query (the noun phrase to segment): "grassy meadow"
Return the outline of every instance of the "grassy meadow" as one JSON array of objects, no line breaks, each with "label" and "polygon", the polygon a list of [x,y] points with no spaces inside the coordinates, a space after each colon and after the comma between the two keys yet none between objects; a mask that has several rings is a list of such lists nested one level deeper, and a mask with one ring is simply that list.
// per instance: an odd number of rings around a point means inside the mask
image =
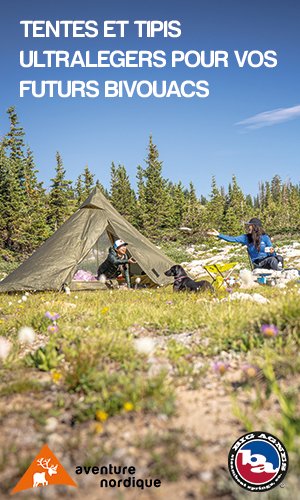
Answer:
[{"label": "grassy meadow", "polygon": [[[300,319],[300,288],[298,283],[290,283],[286,289],[264,286],[246,292],[262,294],[270,302],[263,304],[250,301],[232,300],[225,289],[212,296],[208,294],[174,294],[171,289],[112,290],[93,292],[47,293],[0,295],[0,330],[2,345],[0,349],[0,413],[1,417],[0,470],[1,498],[8,498],[8,492],[18,481],[42,446],[46,442],[79,485],[78,489],[59,487],[32,490],[18,494],[19,498],[99,498],[98,478],[74,477],[75,465],[101,465],[107,463],[136,466],[138,477],[160,477],[163,486],[156,492],[139,491],[139,498],[215,498],[236,499],[253,497],[234,484],[227,471],[227,454],[232,443],[246,431],[259,430],[271,432],[285,443],[290,457],[290,468],[284,487],[262,495],[263,498],[296,498],[299,486],[300,444],[300,417],[299,406],[300,370],[299,343]],[[105,493],[105,498],[137,498],[135,491],[118,492],[113,490]]]}]

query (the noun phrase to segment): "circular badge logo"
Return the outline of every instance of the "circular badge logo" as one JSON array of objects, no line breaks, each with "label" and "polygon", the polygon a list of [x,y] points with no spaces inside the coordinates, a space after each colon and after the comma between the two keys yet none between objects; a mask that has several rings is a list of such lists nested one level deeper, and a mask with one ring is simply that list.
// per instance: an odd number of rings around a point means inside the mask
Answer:
[{"label": "circular badge logo", "polygon": [[244,489],[250,491],[268,491],[277,486],[283,481],[288,469],[288,454],[285,447],[280,440],[271,434],[264,432],[253,432],[241,436],[233,445],[230,450],[228,458],[228,465],[232,478]]}]

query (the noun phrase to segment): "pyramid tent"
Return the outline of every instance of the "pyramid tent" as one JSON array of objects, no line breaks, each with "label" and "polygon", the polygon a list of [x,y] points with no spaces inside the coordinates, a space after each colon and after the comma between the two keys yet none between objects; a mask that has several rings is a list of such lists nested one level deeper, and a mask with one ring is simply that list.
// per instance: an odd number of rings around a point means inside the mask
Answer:
[{"label": "pyramid tent", "polygon": [[[107,251],[114,239],[121,239],[128,242],[128,252],[138,263],[130,266],[137,268],[135,274],[142,274],[147,275],[152,284],[165,285],[171,283],[170,279],[163,274],[174,263],[117,212],[102,193],[99,188],[95,187],[87,199],[73,215],[23,263],[0,283],[0,292],[31,290],[41,291],[46,290],[62,290],[65,285],[70,285],[75,272],[83,262],[91,253],[99,255],[99,249],[103,261],[107,255]],[[105,241],[106,248],[101,249]],[[96,264],[93,270],[96,274]],[[97,265],[101,263],[98,258]]]}]

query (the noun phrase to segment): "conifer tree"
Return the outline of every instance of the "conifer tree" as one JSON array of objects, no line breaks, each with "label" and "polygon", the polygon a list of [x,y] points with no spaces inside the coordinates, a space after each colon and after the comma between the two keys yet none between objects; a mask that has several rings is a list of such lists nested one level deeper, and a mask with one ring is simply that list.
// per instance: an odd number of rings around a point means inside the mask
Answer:
[{"label": "conifer tree", "polygon": [[121,165],[116,166],[112,162],[111,168],[110,195],[110,199],[114,207],[122,215],[130,222],[133,223],[136,221],[136,199],[134,191],[131,186],[129,178],[125,166]]},{"label": "conifer tree", "polygon": [[195,189],[194,184],[190,181],[189,190],[186,196],[184,215],[184,225],[186,225],[191,228],[195,229],[196,227],[199,223],[199,203],[197,198]]},{"label": "conifer tree", "polygon": [[65,174],[66,174],[60,154],[57,151],[56,158],[55,177],[51,179],[52,182],[49,197],[49,223],[52,229],[55,230],[62,224],[73,211],[75,207],[74,196],[71,187],[71,181],[65,179]]},{"label": "conifer tree", "polygon": [[265,184],[262,182],[260,182],[259,185],[259,192],[257,196],[257,201],[256,205],[261,209],[263,209],[265,204]]},{"label": "conifer tree", "polygon": [[37,171],[35,165],[32,151],[27,147],[27,155],[25,159],[25,165],[24,169],[25,177],[26,205],[26,214],[24,232],[26,247],[26,253],[30,253],[44,241],[51,233],[51,229],[47,222],[48,209],[46,193],[42,183],[37,180]]},{"label": "conifer tree", "polygon": [[84,196],[85,198],[88,197],[94,185],[94,175],[89,169],[87,165],[86,165],[82,176],[83,184]]},{"label": "conifer tree", "polygon": [[[94,174],[92,174],[88,167],[89,166],[85,166],[83,173],[78,176],[75,183],[74,193],[76,201],[76,206],[79,207],[85,200],[89,195],[91,191],[94,186]],[[103,191],[103,186],[102,189]]]},{"label": "conifer tree", "polygon": [[0,206],[2,223],[1,223],[4,246],[9,249],[15,251],[23,252],[26,247],[26,238],[24,234],[26,225],[26,199],[25,186],[24,155],[24,131],[19,125],[18,117],[13,106],[7,110],[10,123],[10,129],[4,138],[1,144],[1,158],[0,175],[1,179],[0,184],[0,198],[1,202]]},{"label": "conifer tree", "polygon": [[179,228],[183,221],[186,206],[186,202],[183,184],[180,180],[178,183],[173,185],[171,184],[169,189],[174,203],[174,226],[175,228]]},{"label": "conifer tree", "polygon": [[276,175],[272,178],[271,183],[271,192],[273,200],[276,203],[280,203],[282,187],[282,183],[281,179],[279,175]]},{"label": "conifer tree", "polygon": [[300,193],[296,186],[291,185],[290,187],[288,205],[290,217],[289,218],[289,227],[293,231],[299,231],[300,229]]},{"label": "conifer tree", "polygon": [[252,196],[249,194],[247,194],[245,198],[246,208],[246,213],[251,213],[253,212],[254,204]]},{"label": "conifer tree", "polygon": [[144,229],[144,215],[146,210],[145,205],[145,180],[144,182],[145,173],[141,165],[138,165],[137,170],[137,199],[136,208],[137,206],[136,213],[136,224],[139,229],[142,230]]},{"label": "conifer tree", "polygon": [[12,168],[14,171],[18,179],[21,188],[23,188],[25,183],[24,162],[25,155],[24,154],[24,147],[25,149],[24,139],[25,133],[19,122],[15,107],[10,107],[7,111],[8,117],[9,115],[10,129],[4,139],[4,143],[5,147],[9,150],[9,158],[13,164]]},{"label": "conifer tree", "polygon": [[277,215],[279,206],[276,203],[273,197],[272,190],[270,183],[266,181],[264,191],[265,194],[264,203],[260,213],[263,221],[264,226],[268,228],[268,231],[272,231],[275,228],[276,224]]},{"label": "conifer tree", "polygon": [[231,184],[229,184],[228,192],[225,209],[225,212],[222,226],[224,231],[231,234],[239,234],[243,227],[243,221],[245,220],[246,212],[246,205],[245,198],[240,188],[237,183],[236,177],[233,175]]},{"label": "conifer tree", "polygon": [[200,197],[200,201],[201,205],[205,206],[208,202],[207,198],[203,195],[201,193]]},{"label": "conifer tree", "polygon": [[80,174],[77,178],[75,184],[75,188],[74,190],[77,203],[78,208],[83,202],[84,200],[84,191],[82,179],[82,175]]},{"label": "conifer tree", "polygon": [[213,227],[217,229],[221,229],[225,210],[225,205],[226,201],[224,193],[222,191],[222,187],[220,190],[217,186],[215,176],[213,176],[212,179],[210,200],[207,205],[207,220],[208,226]]},{"label": "conifer tree", "polygon": [[148,155],[146,161],[146,167],[143,172],[144,180],[144,202],[143,225],[148,236],[157,237],[162,232],[174,227],[174,203],[170,193],[167,187],[167,182],[162,176],[162,163],[159,159],[159,155],[157,147],[153,144],[152,136],[150,136],[148,150]]},{"label": "conifer tree", "polygon": [[4,139],[4,146],[9,149],[10,153],[10,159],[15,160],[24,159],[24,138],[25,134],[23,128],[19,126],[18,117],[16,113],[15,107],[11,106],[13,107],[8,108],[7,113],[9,117],[10,125],[10,130],[6,135]]},{"label": "conifer tree", "polygon": [[17,162],[12,160],[4,154],[3,148],[2,150],[0,165],[0,201],[1,223],[1,234],[4,247],[14,251],[23,252],[26,242],[24,239],[24,228],[26,225],[26,209],[24,191],[20,185],[16,165]]},{"label": "conifer tree", "polygon": [[106,198],[109,198],[109,191],[105,188],[104,187],[101,182],[97,179],[95,184],[100,190]]}]

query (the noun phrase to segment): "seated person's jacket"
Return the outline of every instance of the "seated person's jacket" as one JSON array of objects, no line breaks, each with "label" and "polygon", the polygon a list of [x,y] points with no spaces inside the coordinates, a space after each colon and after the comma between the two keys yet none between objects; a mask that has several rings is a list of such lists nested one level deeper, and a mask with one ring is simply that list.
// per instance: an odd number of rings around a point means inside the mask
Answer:
[{"label": "seated person's jacket", "polygon": [[130,288],[130,282],[129,269],[128,262],[129,260],[127,256],[121,259],[118,255],[116,251],[113,247],[110,247],[108,256],[104,262],[99,266],[97,273],[98,279],[102,274],[108,279],[114,279],[118,277],[122,271],[122,267],[123,269],[125,278],[128,288]]},{"label": "seated person's jacket", "polygon": [[250,256],[252,262],[266,258],[272,256],[276,256],[275,250],[273,253],[265,252],[265,247],[273,247],[272,243],[269,236],[266,234],[261,235],[260,247],[260,251],[258,251],[252,242],[250,244],[246,234],[238,236],[230,236],[222,234],[218,234],[218,238],[230,242],[235,242],[240,243],[247,246],[247,249]]}]

